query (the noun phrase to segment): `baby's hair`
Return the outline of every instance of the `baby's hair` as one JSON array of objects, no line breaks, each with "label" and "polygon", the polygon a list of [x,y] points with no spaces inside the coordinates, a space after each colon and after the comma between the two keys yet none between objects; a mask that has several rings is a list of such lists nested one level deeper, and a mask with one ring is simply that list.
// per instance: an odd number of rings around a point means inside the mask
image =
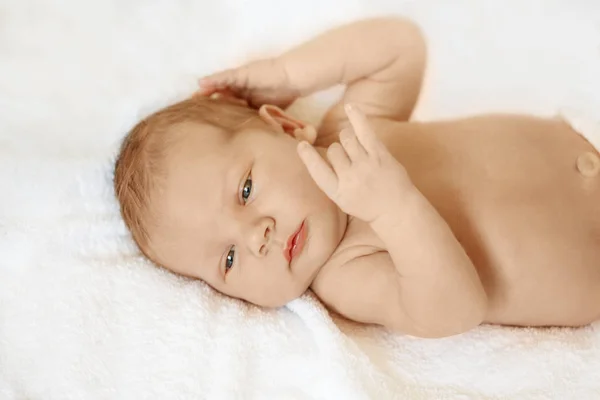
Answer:
[{"label": "baby's hair", "polygon": [[195,96],[169,106],[143,119],[128,133],[123,142],[114,168],[114,190],[119,203],[122,217],[140,251],[149,259],[157,264],[161,264],[153,253],[148,228],[153,219],[150,203],[152,193],[155,193],[164,174],[164,162],[168,150],[177,137],[175,130],[170,128],[183,122],[198,122],[218,127],[233,133],[243,125],[258,117],[257,110],[223,99],[212,99],[200,96]]}]

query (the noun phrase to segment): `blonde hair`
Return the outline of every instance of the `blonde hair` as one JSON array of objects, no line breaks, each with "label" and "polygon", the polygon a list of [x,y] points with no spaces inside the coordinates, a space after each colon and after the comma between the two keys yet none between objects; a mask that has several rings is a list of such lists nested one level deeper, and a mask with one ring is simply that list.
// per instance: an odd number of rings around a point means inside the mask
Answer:
[{"label": "blonde hair", "polygon": [[152,214],[150,209],[151,195],[159,184],[164,172],[163,163],[170,144],[175,140],[175,131],[169,128],[180,123],[192,121],[212,125],[233,132],[258,116],[257,110],[223,99],[212,99],[205,97],[195,96],[167,107],[147,117],[134,126],[124,139],[114,168],[114,190],[120,206],[120,211],[124,221],[140,251],[153,262],[160,264],[152,250],[148,226],[152,219]]}]

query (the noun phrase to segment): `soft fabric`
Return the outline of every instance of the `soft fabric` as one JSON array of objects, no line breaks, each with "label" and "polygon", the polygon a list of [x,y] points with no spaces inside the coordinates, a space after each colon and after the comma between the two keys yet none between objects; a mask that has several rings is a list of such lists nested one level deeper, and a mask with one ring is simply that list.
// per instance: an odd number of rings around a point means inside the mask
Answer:
[{"label": "soft fabric", "polygon": [[[263,310],[220,296],[200,282],[183,279],[157,269],[139,257],[120,218],[112,190],[112,165],[122,136],[142,116],[193,92],[198,76],[257,57],[274,54],[329,27],[361,17],[393,13],[411,16],[422,25],[429,40],[430,61],[426,83],[416,117],[425,120],[492,111],[551,115],[562,105],[600,116],[600,2],[589,0],[417,0],[190,1],[186,0],[129,1],[17,0],[0,3],[0,399],[509,399],[600,399],[600,323],[579,329],[520,329],[484,326],[466,334],[442,340],[421,340],[333,318],[310,294],[278,310]],[[295,113],[315,121],[339,89],[296,105]]]}]

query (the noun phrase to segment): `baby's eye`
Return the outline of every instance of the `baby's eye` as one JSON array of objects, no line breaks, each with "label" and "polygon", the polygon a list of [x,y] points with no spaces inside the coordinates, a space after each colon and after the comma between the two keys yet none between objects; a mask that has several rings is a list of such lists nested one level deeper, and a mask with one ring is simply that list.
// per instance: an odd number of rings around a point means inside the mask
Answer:
[{"label": "baby's eye", "polygon": [[234,263],[235,249],[235,248],[233,245],[228,252],[225,263],[225,273],[229,272],[229,271],[232,267]]},{"label": "baby's eye", "polygon": [[249,175],[246,180],[243,186],[241,193],[241,197],[244,204],[247,202],[252,192],[252,179],[251,175]]}]

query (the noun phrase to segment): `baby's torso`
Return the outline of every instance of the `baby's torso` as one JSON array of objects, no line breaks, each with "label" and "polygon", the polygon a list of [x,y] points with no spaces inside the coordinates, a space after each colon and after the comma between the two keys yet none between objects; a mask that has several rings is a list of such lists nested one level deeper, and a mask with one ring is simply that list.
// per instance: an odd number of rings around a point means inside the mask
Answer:
[{"label": "baby's torso", "polygon": [[[375,129],[391,151],[407,170],[415,184],[445,219],[477,268],[489,298],[487,322],[520,325],[578,325],[600,316],[600,174],[585,177],[577,168],[577,159],[585,153],[598,154],[592,146],[562,121],[510,116],[482,116],[456,121],[429,123],[397,123],[386,121],[373,121]],[[352,258],[377,251],[382,245],[367,225],[357,220],[351,220],[346,237],[332,259],[337,265]]]}]

